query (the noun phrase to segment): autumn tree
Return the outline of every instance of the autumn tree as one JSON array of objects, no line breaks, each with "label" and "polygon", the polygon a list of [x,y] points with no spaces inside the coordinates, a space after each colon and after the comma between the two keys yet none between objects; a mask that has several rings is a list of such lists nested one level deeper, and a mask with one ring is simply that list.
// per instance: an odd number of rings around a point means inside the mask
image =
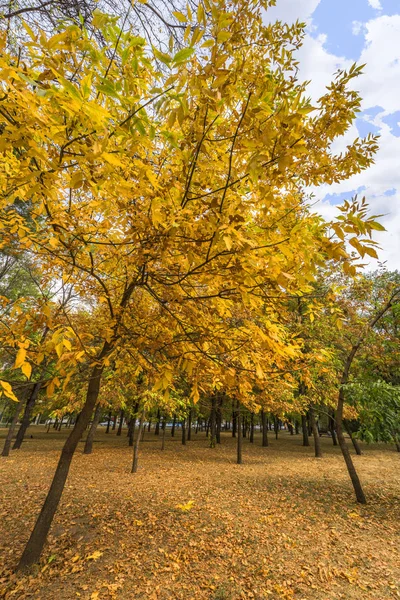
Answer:
[{"label": "autumn tree", "polygon": [[[62,493],[74,451],[91,418],[98,399],[103,371],[124,352],[129,352],[133,375],[149,371],[156,390],[168,391],[176,372],[189,374],[193,399],[198,397],[198,374],[225,368],[225,376],[237,381],[239,372],[247,370],[251,376],[238,382],[245,396],[256,380],[262,380],[273,355],[275,363],[297,351],[284,326],[275,323],[276,305],[267,299],[280,292],[305,292],[326,260],[339,261],[351,273],[353,260],[345,250],[344,238],[372,232],[375,223],[356,202],[349,205],[334,226],[337,239],[332,239],[329,225],[309,210],[302,188],[342,180],[370,165],[376,148],[376,139],[357,140],[340,156],[332,155],[331,142],[346,131],[361,103],[358,95],[348,85],[361,72],[357,66],[339,74],[314,109],[305,98],[305,85],[296,81],[297,65],[292,52],[300,46],[304,32],[302,25],[263,24],[263,11],[271,2],[217,1],[174,15],[178,23],[185,23],[185,47],[164,52],[150,47],[130,29],[118,27],[115,17],[96,12],[91,26],[101,33],[102,44],[82,26],[68,25],[51,38],[24,25],[30,39],[22,60],[4,41],[1,62],[1,129],[2,196],[0,218],[6,240],[33,254],[44,275],[68,281],[83,303],[90,302],[93,310],[92,333],[83,340],[75,313],[69,314],[70,348],[61,347],[59,359],[67,378],[84,354],[90,365],[86,398],[74,427],[65,444],[50,490],[19,565],[23,568],[38,560]],[[16,200],[31,203],[30,226],[14,208]],[[371,241],[362,239],[358,248],[370,248]]]}]

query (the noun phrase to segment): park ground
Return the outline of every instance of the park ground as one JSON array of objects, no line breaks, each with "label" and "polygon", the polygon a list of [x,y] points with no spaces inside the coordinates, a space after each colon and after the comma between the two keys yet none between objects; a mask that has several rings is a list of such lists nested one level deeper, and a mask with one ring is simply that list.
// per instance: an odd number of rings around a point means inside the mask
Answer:
[{"label": "park ground", "polygon": [[261,448],[259,435],[255,435],[255,443],[243,442],[244,465],[235,465],[235,442],[228,433],[223,433],[221,446],[211,450],[203,432],[183,447],[178,436],[172,439],[167,432],[166,449],[161,451],[161,439],[149,432],[142,443],[138,474],[130,474],[132,454],[125,435],[99,433],[91,456],[77,452],[41,563],[30,574],[14,575],[13,571],[45,496],[67,431],[45,433],[44,427],[32,427],[21,449],[0,460],[0,599],[72,600],[204,600],[274,599],[299,600],[382,600],[400,598],[400,455],[389,445],[363,445],[363,456],[353,456],[370,502],[366,506],[356,505],[340,452],[326,436],[322,440],[324,459],[313,458],[313,448],[302,448],[301,438],[281,431],[278,441],[271,439],[269,448]]}]

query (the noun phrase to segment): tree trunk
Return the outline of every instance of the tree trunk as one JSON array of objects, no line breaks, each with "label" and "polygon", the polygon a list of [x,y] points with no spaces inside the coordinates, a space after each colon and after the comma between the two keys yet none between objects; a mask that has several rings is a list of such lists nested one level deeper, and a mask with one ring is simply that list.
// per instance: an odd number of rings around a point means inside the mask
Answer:
[{"label": "tree trunk", "polygon": [[134,413],[131,418],[129,428],[129,442],[128,442],[130,447],[133,447],[134,441],[134,434],[136,422],[136,416],[138,412],[139,408],[139,403],[138,401],[135,405],[134,409]]},{"label": "tree trunk", "polygon": [[2,457],[8,457],[10,452],[11,444],[13,436],[18,420],[23,404],[22,398],[17,405],[16,410],[9,427],[3,448],[2,453]]},{"label": "tree trunk", "polygon": [[108,434],[110,429],[111,419],[112,419],[112,415],[111,411],[109,411],[108,416],[107,426],[105,434],[106,433]]},{"label": "tree trunk", "polygon": [[232,437],[234,438],[236,437],[237,427],[237,413],[234,407],[234,402],[232,402]]},{"label": "tree trunk", "polygon": [[186,445],[186,421],[184,418],[182,421],[182,445]]},{"label": "tree trunk", "polygon": [[162,423],[162,441],[161,450],[164,450],[165,448],[165,442],[166,424],[166,416],[164,415]]},{"label": "tree trunk", "polygon": [[241,417],[240,404],[238,401],[237,408],[236,416],[237,422],[237,464],[242,464],[242,436]]},{"label": "tree trunk", "polygon": [[160,429],[160,425],[161,415],[160,409],[158,409],[157,412],[155,429],[154,434],[157,436],[159,436]]},{"label": "tree trunk", "polygon": [[322,454],[320,438],[315,417],[314,407],[311,404],[309,411],[310,418],[314,440],[315,450],[315,457],[321,458]]},{"label": "tree trunk", "polygon": [[112,430],[114,431],[116,429],[117,415],[118,414],[115,414],[113,419],[113,423]]},{"label": "tree trunk", "polygon": [[303,440],[303,445],[304,447],[308,447],[310,445],[309,440],[308,434],[307,419],[306,415],[301,415],[302,430]]},{"label": "tree trunk", "polygon": [[19,449],[21,446],[27,430],[29,426],[31,417],[32,411],[34,407],[40,390],[43,384],[40,383],[35,383],[26,404],[23,417],[12,449]]},{"label": "tree trunk", "polygon": [[346,420],[345,421],[344,419],[343,424],[350,438],[357,455],[362,455],[362,452],[357,439],[355,438],[351,429]]},{"label": "tree trunk", "polygon": [[117,436],[121,436],[122,429],[124,417],[124,410],[121,410],[120,415],[119,425],[118,428],[117,432]]},{"label": "tree trunk", "polygon": [[97,429],[101,414],[101,408],[100,404],[97,404],[94,414],[92,423],[91,425],[86,439],[83,454],[91,454],[93,449],[93,443],[95,434]]},{"label": "tree trunk", "polygon": [[262,446],[267,448],[268,444],[268,436],[267,421],[265,413],[263,409],[261,412],[262,428]]},{"label": "tree trunk", "polygon": [[366,504],[366,498],[360,481],[351,457],[349,451],[343,432],[343,418],[344,394],[342,387],[339,392],[338,404],[336,412],[336,429],[338,440],[347,469],[355,492],[356,498],[359,503]]},{"label": "tree trunk", "polygon": [[132,466],[131,473],[136,473],[138,468],[139,445],[140,444],[141,436],[143,430],[143,426],[145,417],[145,412],[143,408],[143,410],[140,419],[137,437],[136,442],[134,447],[133,460]]},{"label": "tree trunk", "polygon": [[176,416],[174,413],[173,417],[173,421],[171,431],[171,437],[174,437],[175,433],[176,420]]},{"label": "tree trunk", "polygon": [[329,411],[329,427],[331,434],[333,445],[336,446],[338,445],[335,428],[335,426],[334,411]]},{"label": "tree trunk", "polygon": [[[99,394],[101,378],[103,366],[96,365],[92,371],[87,390],[86,400],[82,410],[76,422],[63,447],[56,471],[47,496],[33,530],[21,558],[18,566],[18,570],[23,569],[39,561],[44,545],[56,511],[61,498],[73,456],[77,446],[91,418]],[[110,345],[106,341],[98,358],[100,360],[110,351]]]},{"label": "tree trunk", "polygon": [[212,405],[211,403],[210,425],[210,448],[214,448],[216,444],[216,410],[217,398],[215,393],[213,393],[211,399]]},{"label": "tree trunk", "polygon": [[148,423],[147,431],[150,432],[151,430],[152,419],[150,417]]},{"label": "tree trunk", "polygon": [[250,443],[254,443],[254,415],[255,414],[251,413],[250,422],[250,435],[249,439]]},{"label": "tree trunk", "polygon": [[276,440],[278,440],[279,426],[279,422],[278,417],[275,416],[274,419],[274,428],[275,436]]},{"label": "tree trunk", "polygon": [[192,430],[192,408],[189,409],[188,421],[187,440],[190,441],[191,441],[192,437],[191,438]]}]

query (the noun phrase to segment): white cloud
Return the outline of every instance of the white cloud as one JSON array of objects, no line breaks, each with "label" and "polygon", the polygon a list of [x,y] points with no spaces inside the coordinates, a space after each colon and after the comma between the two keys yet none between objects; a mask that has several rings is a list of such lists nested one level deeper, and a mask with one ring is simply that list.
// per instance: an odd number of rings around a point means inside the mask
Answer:
[{"label": "white cloud", "polygon": [[364,24],[363,22],[357,20],[352,22],[352,34],[356,36],[360,34],[363,28]]},{"label": "white cloud", "polygon": [[269,23],[277,20],[281,20],[285,22],[292,23],[298,20],[303,21],[309,21],[313,12],[315,11],[321,0],[277,0],[277,6],[268,9],[266,19]]},{"label": "white cloud", "polygon": [[368,0],[368,4],[373,8],[378,10],[382,10],[382,6],[380,2],[380,0]]},{"label": "white cloud", "polygon": [[[355,86],[360,92],[363,99],[362,105],[364,109],[380,106],[384,109],[370,121],[381,129],[380,148],[375,159],[375,163],[367,170],[341,183],[313,189],[316,199],[322,199],[328,194],[350,193],[363,186],[367,189],[361,194],[366,196],[372,214],[383,214],[381,221],[386,228],[386,232],[377,232],[375,238],[383,249],[379,252],[379,260],[386,261],[389,269],[400,269],[400,138],[393,135],[389,126],[382,121],[383,117],[400,110],[400,15],[389,16],[384,15],[365,23],[359,24],[360,32],[365,36],[365,44],[358,63],[366,63],[363,75],[355,81]],[[301,80],[311,80],[308,92],[314,101],[325,92],[325,86],[331,82],[333,73],[339,68],[348,68],[352,61],[328,52],[325,47],[326,36],[320,35],[315,38],[307,35],[303,46],[298,54]],[[359,135],[354,124],[343,137],[335,142],[332,148],[334,152],[340,152]],[[325,218],[330,219],[338,213],[337,208],[325,200],[314,206]],[[310,9],[310,3],[306,0],[302,3],[305,13]],[[376,261],[367,259],[371,268],[376,268]],[[392,195],[384,195],[389,190],[396,190]],[[357,32],[358,26],[353,24],[353,33]]]},{"label": "white cloud", "polygon": [[365,37],[366,43],[360,57],[359,62],[366,65],[365,70],[365,75],[358,80],[358,87],[364,100],[363,104],[365,107],[382,106],[390,113],[396,112],[400,106],[400,15],[389,16],[385,15],[372,20],[365,24]]}]

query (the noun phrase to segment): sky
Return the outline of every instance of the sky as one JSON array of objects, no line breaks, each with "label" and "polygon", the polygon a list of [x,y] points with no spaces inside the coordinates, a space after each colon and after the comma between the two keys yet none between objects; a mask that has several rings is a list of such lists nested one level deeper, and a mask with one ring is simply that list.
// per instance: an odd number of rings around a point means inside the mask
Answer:
[{"label": "sky", "polygon": [[[365,196],[372,214],[384,214],[380,221],[388,231],[376,234],[375,238],[380,244],[379,259],[389,270],[400,269],[400,0],[277,0],[277,6],[268,10],[268,20],[280,19],[286,22],[299,20],[307,23],[307,35],[303,46],[298,54],[300,65],[300,80],[311,80],[307,93],[315,100],[322,96],[334,73],[340,68],[347,68],[355,62],[366,65],[362,75],[356,80],[356,86],[362,97],[362,111],[346,134],[333,144],[333,150],[339,152],[356,138],[365,136],[370,132],[380,134],[379,149],[374,164],[369,169],[338,184],[320,186],[312,190],[318,203],[315,207],[325,218],[331,219],[338,213],[336,205],[356,194],[360,197]],[[364,259],[368,269],[377,268],[377,262],[372,259]]]}]

